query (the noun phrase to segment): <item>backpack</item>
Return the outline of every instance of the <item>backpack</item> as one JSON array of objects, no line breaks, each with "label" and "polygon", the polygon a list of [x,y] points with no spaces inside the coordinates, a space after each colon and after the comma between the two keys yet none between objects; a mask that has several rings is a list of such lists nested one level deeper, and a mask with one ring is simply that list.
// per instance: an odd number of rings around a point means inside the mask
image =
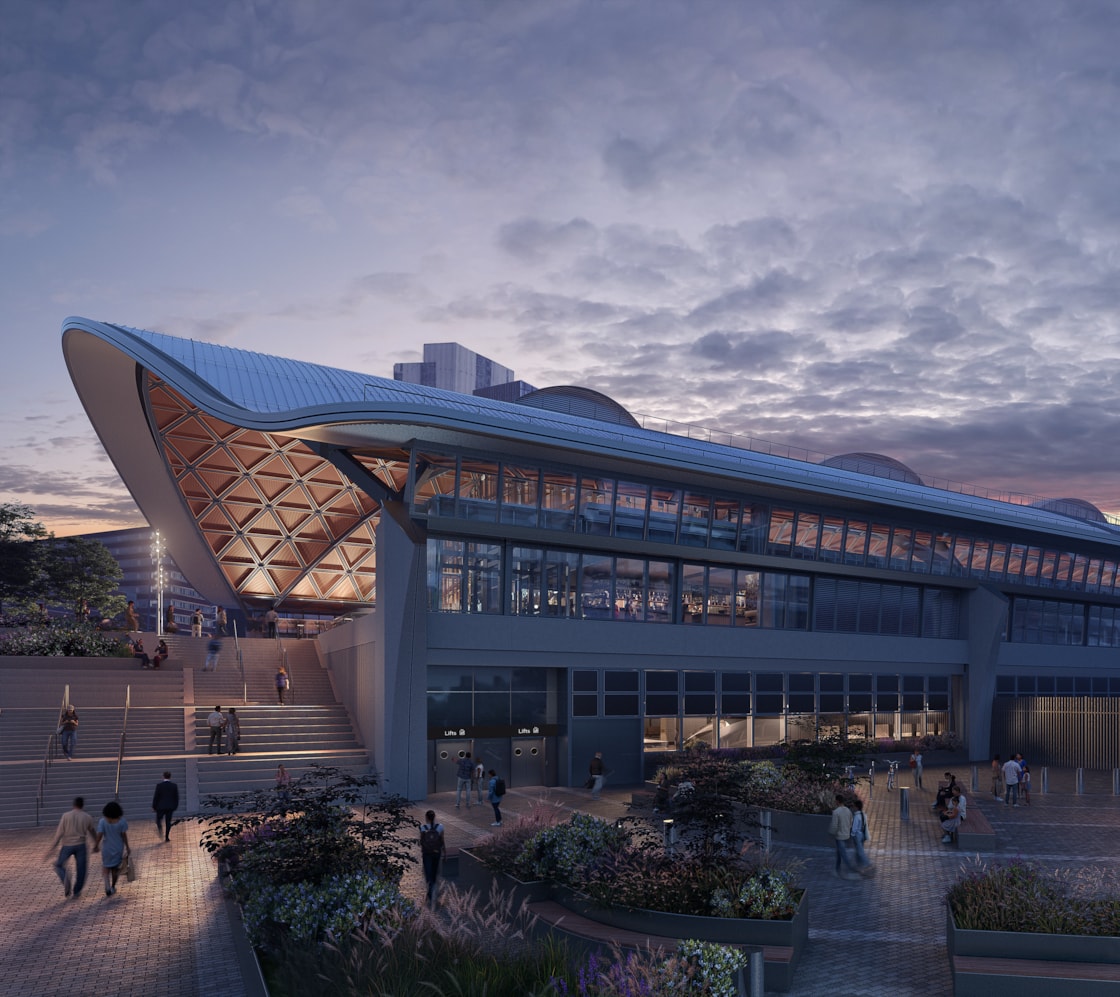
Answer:
[{"label": "backpack", "polygon": [[506,793],[506,785],[504,779],[498,775],[495,780],[494,792],[497,797],[503,797]]},{"label": "backpack", "polygon": [[434,854],[442,852],[441,833],[441,825],[437,824],[434,826],[423,825],[420,834],[421,849],[423,854]]}]

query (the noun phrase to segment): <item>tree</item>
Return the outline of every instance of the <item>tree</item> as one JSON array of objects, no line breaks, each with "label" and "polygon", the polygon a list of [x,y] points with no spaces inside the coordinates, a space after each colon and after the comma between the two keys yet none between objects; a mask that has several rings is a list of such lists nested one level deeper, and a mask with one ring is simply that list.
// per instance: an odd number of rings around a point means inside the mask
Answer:
[{"label": "tree", "polygon": [[47,541],[42,544],[43,588],[49,602],[73,608],[76,614],[82,615],[83,606],[100,610],[101,616],[111,617],[125,609],[125,598],[114,593],[123,577],[122,570],[108,549],[100,542],[76,536]]},{"label": "tree", "polygon": [[35,542],[48,536],[46,528],[34,519],[34,513],[29,506],[16,503],[0,503],[0,611],[6,602],[30,602],[36,594],[40,570],[41,545]]}]

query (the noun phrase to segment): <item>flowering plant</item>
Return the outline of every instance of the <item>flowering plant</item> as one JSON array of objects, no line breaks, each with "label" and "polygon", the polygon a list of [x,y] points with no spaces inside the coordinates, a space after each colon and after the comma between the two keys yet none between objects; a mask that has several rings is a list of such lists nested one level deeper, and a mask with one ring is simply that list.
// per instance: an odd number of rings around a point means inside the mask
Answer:
[{"label": "flowering plant", "polygon": [[553,991],[564,997],[671,997],[684,993],[698,997],[734,997],[738,992],[735,973],[747,963],[740,949],[730,946],[687,939],[679,942],[674,954],[666,959],[653,951],[623,953],[620,949],[614,949],[611,961],[604,963],[594,953],[578,968],[573,988],[566,979],[552,978]]}]

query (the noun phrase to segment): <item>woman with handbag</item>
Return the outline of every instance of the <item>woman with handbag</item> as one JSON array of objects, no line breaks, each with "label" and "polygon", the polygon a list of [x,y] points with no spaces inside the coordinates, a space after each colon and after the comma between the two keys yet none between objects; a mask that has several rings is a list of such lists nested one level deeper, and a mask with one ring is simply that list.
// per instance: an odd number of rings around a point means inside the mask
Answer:
[{"label": "woman with handbag", "polygon": [[127,834],[128,825],[125,819],[120,804],[111,800],[103,809],[101,818],[98,823],[96,840],[93,851],[101,851],[103,878],[106,896],[112,896],[115,892],[122,865],[129,857],[130,849]]}]

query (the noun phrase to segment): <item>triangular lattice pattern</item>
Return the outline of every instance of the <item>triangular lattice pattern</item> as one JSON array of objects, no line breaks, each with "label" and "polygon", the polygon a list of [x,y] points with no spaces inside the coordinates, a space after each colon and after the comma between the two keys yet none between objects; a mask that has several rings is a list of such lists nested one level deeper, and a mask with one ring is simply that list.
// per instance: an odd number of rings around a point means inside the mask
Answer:
[{"label": "triangular lattice pattern", "polygon": [[[236,427],[203,412],[157,378],[149,375],[148,392],[151,411],[166,460],[185,501],[222,571],[246,604],[317,604],[320,610],[375,602],[375,534],[379,503],[348,480],[336,468],[294,437]],[[365,456],[358,458],[367,469],[395,491],[407,476],[407,456],[402,461]]]}]

